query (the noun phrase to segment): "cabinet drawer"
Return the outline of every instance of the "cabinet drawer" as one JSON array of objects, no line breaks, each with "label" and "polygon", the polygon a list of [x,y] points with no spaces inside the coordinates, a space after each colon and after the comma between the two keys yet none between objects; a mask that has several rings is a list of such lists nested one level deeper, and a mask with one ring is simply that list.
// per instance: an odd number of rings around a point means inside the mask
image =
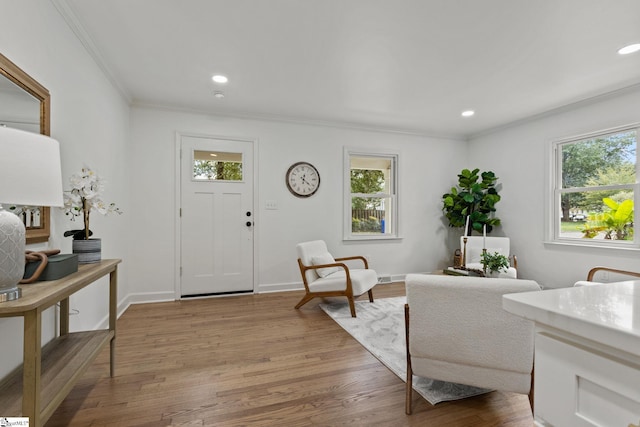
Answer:
[{"label": "cabinet drawer", "polygon": [[602,352],[556,337],[544,332],[536,333],[535,348],[535,396],[534,405],[536,419],[544,425],[561,426],[627,426],[640,420],[640,362],[638,365],[616,359]]}]

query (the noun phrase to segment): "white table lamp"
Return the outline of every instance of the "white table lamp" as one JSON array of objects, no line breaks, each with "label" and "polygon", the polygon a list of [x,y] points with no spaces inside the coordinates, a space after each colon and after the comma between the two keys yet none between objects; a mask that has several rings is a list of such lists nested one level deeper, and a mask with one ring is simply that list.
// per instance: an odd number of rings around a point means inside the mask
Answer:
[{"label": "white table lamp", "polygon": [[59,142],[47,136],[0,126],[0,302],[17,299],[22,295],[18,284],[24,275],[25,265],[25,226],[18,216],[2,208],[2,204],[37,206],[63,206],[63,196]]}]

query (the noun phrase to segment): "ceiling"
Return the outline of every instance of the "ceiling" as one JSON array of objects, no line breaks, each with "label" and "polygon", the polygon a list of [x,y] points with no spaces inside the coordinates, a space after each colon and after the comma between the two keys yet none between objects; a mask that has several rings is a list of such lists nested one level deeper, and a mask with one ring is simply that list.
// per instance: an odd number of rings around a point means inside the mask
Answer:
[{"label": "ceiling", "polygon": [[[640,85],[640,53],[622,56],[616,50],[631,43],[640,43],[640,0],[204,0],[52,0],[106,72],[134,105],[152,105],[217,114],[383,129],[445,137],[466,138],[601,95]],[[229,83],[216,86],[210,78],[219,72],[229,77]],[[461,112],[468,109],[476,110],[474,117],[462,118]],[[224,99],[214,97],[215,90],[224,93]]]}]

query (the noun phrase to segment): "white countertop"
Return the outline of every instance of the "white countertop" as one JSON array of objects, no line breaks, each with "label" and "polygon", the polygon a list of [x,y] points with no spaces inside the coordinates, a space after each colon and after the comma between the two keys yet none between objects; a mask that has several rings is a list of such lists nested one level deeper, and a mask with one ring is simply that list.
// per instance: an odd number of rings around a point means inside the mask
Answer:
[{"label": "white countertop", "polygon": [[631,281],[521,293],[504,295],[503,300],[503,307],[506,311],[533,321],[538,325],[543,325],[554,328],[631,353],[636,356],[640,356],[640,280]]}]

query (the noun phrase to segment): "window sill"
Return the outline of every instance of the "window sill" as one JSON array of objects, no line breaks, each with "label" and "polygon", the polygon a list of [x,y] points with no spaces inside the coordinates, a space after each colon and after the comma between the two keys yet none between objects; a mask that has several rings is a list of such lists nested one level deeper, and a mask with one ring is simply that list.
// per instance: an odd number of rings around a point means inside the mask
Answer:
[{"label": "window sill", "polygon": [[393,236],[371,235],[363,235],[361,236],[355,236],[343,237],[343,241],[347,242],[358,241],[399,241],[403,239],[403,237]]},{"label": "window sill", "polygon": [[640,251],[640,247],[638,245],[630,244],[609,244],[596,242],[592,241],[583,242],[579,241],[563,240],[547,241],[543,241],[544,245],[555,246],[567,246],[574,247],[589,248],[611,250],[629,251],[633,252],[636,251]]}]

